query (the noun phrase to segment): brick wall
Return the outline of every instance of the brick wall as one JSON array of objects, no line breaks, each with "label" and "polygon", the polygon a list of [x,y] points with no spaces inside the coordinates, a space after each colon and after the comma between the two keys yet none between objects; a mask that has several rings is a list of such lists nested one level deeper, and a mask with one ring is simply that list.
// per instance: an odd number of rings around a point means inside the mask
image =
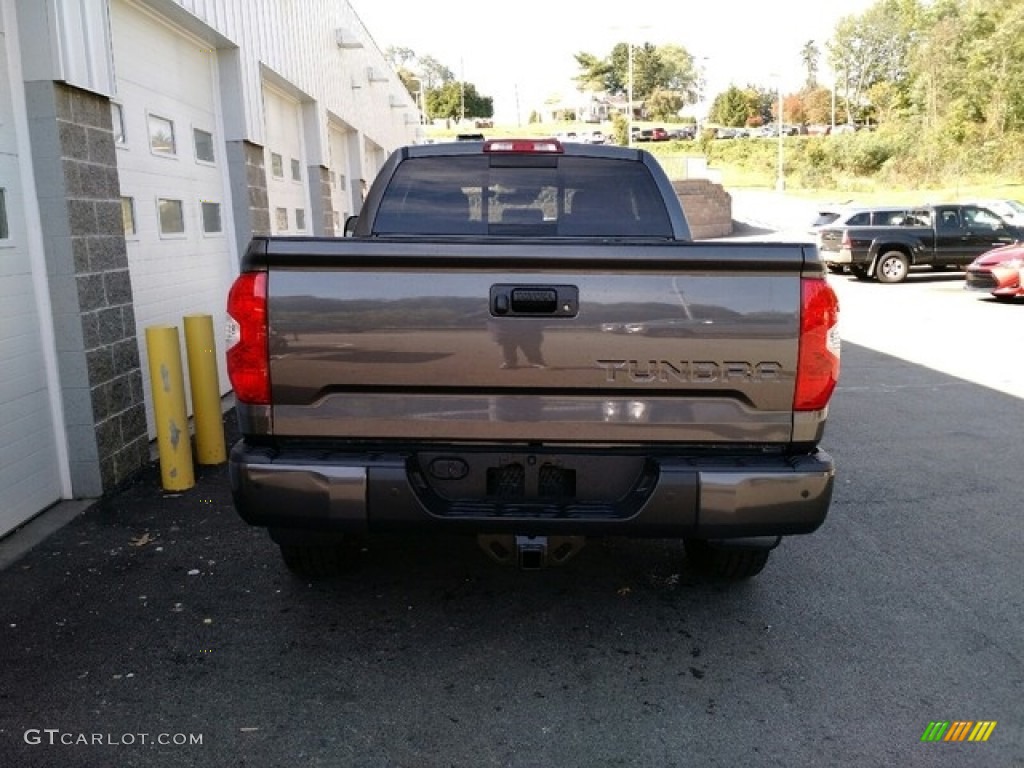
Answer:
[{"label": "brick wall", "polygon": [[686,215],[694,239],[722,237],[731,235],[733,230],[731,197],[722,186],[705,179],[685,179],[672,181],[673,187]]}]

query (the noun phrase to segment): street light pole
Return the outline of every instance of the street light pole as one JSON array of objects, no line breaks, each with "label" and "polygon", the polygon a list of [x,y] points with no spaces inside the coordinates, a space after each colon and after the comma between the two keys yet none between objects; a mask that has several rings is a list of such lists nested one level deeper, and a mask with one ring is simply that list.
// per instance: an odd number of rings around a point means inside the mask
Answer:
[{"label": "street light pole", "polygon": [[418,77],[409,75],[407,79],[416,81],[418,85],[418,89],[414,97],[417,103],[418,108],[420,112],[420,124],[425,124],[426,120],[425,107],[425,100],[424,87],[422,79]]},{"label": "street light pole", "polygon": [[695,129],[694,138],[700,138],[701,126],[701,119],[707,117],[708,111],[705,106],[706,80],[706,63],[709,59],[708,55],[699,58],[700,63],[697,72],[697,104],[695,110]]},{"label": "street light pole", "polygon": [[777,83],[778,97],[778,113],[777,118],[778,140],[778,154],[776,190],[782,193],[785,189],[784,164],[784,143],[783,118],[783,104],[781,82],[781,75]]},{"label": "street light pole", "polygon": [[627,96],[628,123],[627,128],[627,146],[632,146],[633,140],[633,121],[634,117],[633,108],[633,47],[631,38],[628,43],[628,73]]}]

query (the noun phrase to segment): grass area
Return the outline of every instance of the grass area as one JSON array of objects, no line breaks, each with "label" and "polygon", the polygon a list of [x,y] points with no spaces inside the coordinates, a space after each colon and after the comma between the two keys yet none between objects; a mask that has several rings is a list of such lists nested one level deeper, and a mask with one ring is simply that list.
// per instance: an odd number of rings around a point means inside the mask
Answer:
[{"label": "grass area", "polygon": [[[856,134],[830,137],[785,137],[783,141],[783,164],[788,194],[814,200],[862,202],[866,204],[912,204],[980,198],[1010,198],[1024,200],[1024,184],[1011,167],[1004,176],[997,173],[968,172],[954,163],[929,173],[930,179],[923,181],[913,181],[914,172],[886,171],[886,165],[872,173],[858,174],[847,169],[877,162],[873,154],[888,137]],[[708,168],[728,188],[775,188],[778,171],[778,139],[741,139],[702,142],[676,141],[639,144],[657,157],[671,178],[684,178],[688,158],[706,158]],[[428,127],[427,137],[434,140],[451,140],[458,132],[481,131],[486,137],[549,136],[570,131],[581,133],[599,129],[607,136],[613,133],[612,123],[559,122],[538,124],[504,125],[481,129],[464,126]],[[634,122],[637,128],[660,126],[671,128],[671,124],[655,122]]]}]

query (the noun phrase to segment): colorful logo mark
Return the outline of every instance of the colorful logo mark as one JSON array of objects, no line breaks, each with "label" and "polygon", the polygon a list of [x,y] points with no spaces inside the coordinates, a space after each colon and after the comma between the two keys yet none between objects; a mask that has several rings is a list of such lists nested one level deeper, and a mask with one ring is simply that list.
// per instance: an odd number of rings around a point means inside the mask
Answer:
[{"label": "colorful logo mark", "polygon": [[951,742],[983,742],[988,740],[997,725],[997,721],[931,721],[920,738],[921,742],[936,742],[940,741]]}]

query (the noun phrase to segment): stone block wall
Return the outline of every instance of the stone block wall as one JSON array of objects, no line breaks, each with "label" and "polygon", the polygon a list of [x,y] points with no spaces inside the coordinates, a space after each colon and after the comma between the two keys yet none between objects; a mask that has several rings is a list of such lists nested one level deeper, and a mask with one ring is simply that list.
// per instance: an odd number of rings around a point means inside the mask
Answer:
[{"label": "stone block wall", "polygon": [[319,165],[309,165],[307,169],[307,179],[309,180],[310,204],[313,227],[312,234],[319,236],[336,236],[334,221],[332,194],[329,169]]},{"label": "stone block wall", "polygon": [[44,229],[43,239],[50,289],[73,494],[77,497],[97,497],[126,479],[149,460],[149,444],[131,278],[124,235],[119,181],[109,99],[56,81],[26,82],[26,99],[36,185]]},{"label": "stone block wall", "polygon": [[271,223],[263,146],[244,140],[226,142],[226,153],[236,234],[236,243],[239,255],[246,252],[251,236],[271,234]]},{"label": "stone block wall", "polygon": [[730,236],[733,230],[731,197],[722,186],[705,179],[673,180],[672,185],[686,215],[694,239],[702,239]]}]

